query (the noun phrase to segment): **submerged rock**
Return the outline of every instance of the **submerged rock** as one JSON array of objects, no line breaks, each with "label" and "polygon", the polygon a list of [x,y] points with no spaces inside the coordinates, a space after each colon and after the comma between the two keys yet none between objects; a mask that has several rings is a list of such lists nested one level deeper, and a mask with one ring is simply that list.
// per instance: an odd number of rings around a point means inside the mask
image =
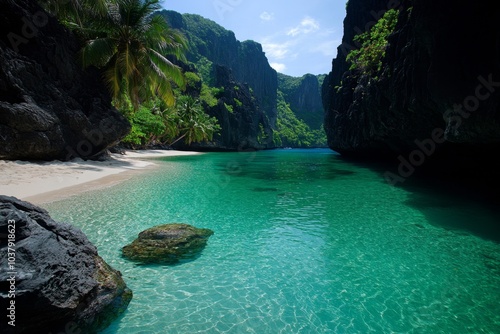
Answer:
[{"label": "submerged rock", "polygon": [[[53,221],[46,211],[31,204],[12,197],[0,196],[0,283],[0,300],[2,305],[14,305],[15,310],[11,312],[8,321],[14,321],[15,327],[5,321],[0,323],[0,332],[9,333],[15,331],[19,333],[57,333],[61,332],[84,333],[93,333],[104,328],[121,313],[125,310],[132,297],[132,291],[128,289],[119,272],[110,267],[98,254],[95,246],[91,244],[83,232],[68,224]],[[16,280],[9,280],[13,275]]]},{"label": "submerged rock", "polygon": [[197,228],[186,224],[166,224],[150,228],[140,233],[137,239],[122,249],[123,255],[132,260],[144,263],[155,263],[172,264],[180,261],[178,260],[192,258],[199,254],[206,244],[209,237],[213,234],[213,230]]}]

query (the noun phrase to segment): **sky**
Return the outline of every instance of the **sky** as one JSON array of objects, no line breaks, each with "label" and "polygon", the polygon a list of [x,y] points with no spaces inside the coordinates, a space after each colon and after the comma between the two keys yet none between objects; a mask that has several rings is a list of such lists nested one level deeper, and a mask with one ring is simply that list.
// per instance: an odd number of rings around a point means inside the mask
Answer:
[{"label": "sky", "polygon": [[336,49],[341,43],[346,0],[308,0],[296,1],[274,0],[163,0],[162,4],[163,8],[183,13],[197,14],[214,21],[225,28],[234,32],[237,39],[241,41],[252,40],[259,42],[262,46],[270,65],[279,72],[293,76],[301,76],[308,73],[315,74],[326,74],[330,72],[332,59],[336,56]]}]

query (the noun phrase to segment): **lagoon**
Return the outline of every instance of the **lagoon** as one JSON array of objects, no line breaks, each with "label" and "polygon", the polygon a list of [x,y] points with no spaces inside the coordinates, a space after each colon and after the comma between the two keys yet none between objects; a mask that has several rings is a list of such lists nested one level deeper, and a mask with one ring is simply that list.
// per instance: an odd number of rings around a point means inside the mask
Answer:
[{"label": "lagoon", "polygon": [[[226,153],[212,153],[155,160],[159,167],[110,188],[89,192],[44,205],[54,219],[72,223],[83,230],[109,264],[121,272],[134,297],[124,315],[102,333],[454,333],[499,333],[500,327],[500,234],[494,227],[498,225],[499,212],[483,204],[427,187],[393,187],[384,180],[382,168],[348,162],[329,149]],[[174,222],[185,223],[213,230],[214,234],[199,257],[174,266],[138,265],[121,257],[121,247],[131,242],[142,230],[156,225]]]}]

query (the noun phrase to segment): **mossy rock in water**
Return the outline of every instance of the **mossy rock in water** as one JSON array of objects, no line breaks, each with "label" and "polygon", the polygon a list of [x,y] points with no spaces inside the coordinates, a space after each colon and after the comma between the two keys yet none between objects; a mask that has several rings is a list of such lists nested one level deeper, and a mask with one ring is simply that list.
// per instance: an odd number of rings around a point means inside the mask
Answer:
[{"label": "mossy rock in water", "polygon": [[209,237],[214,233],[209,229],[200,229],[187,224],[166,224],[153,227],[143,231],[139,235],[132,243],[122,248],[123,255],[128,259],[144,263],[152,263],[173,264],[185,259],[190,259],[198,255],[205,246]]}]

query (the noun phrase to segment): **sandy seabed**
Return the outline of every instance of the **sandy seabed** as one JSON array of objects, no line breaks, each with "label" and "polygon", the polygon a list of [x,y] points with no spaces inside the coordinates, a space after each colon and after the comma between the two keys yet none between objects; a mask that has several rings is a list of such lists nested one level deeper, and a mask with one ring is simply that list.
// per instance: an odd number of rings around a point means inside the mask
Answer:
[{"label": "sandy seabed", "polygon": [[200,154],[196,152],[192,152],[169,150],[145,150],[143,151],[127,151],[123,154],[112,154],[107,161],[85,161],[81,159],[76,159],[66,162],[57,161],[45,162],[10,161],[0,160],[0,194],[15,197],[37,204],[41,204],[58,200],[83,192],[115,185],[129,178],[135,173],[155,167],[154,158]]}]

